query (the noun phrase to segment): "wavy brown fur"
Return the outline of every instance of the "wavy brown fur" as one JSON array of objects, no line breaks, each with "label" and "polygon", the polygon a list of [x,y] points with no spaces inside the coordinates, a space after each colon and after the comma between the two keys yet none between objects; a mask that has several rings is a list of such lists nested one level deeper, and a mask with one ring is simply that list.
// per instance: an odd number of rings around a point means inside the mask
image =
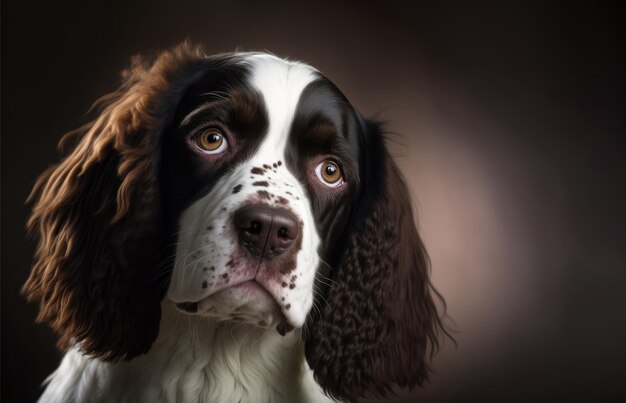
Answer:
[{"label": "wavy brown fur", "polygon": [[48,322],[59,335],[58,348],[65,349],[77,341],[84,352],[109,360],[128,359],[147,351],[158,334],[160,315],[160,300],[166,287],[155,282],[159,280],[156,269],[159,264],[163,247],[158,181],[157,177],[160,136],[167,124],[180,96],[191,80],[196,79],[207,59],[198,48],[183,44],[171,51],[163,52],[151,66],[137,57],[123,76],[124,82],[117,91],[99,100],[101,112],[98,118],[79,130],[80,139],[74,149],[63,161],[47,170],[39,177],[29,198],[34,205],[27,226],[30,234],[39,240],[32,272],[21,290],[30,301],[40,301],[38,322]]},{"label": "wavy brown fur", "polygon": [[366,207],[366,212],[353,228],[345,253],[338,267],[331,270],[331,286],[320,308],[321,313],[308,328],[306,349],[307,359],[314,371],[316,379],[328,394],[338,399],[354,402],[363,396],[390,396],[394,384],[404,388],[420,385],[427,379],[429,370],[427,349],[431,346],[431,356],[438,348],[438,333],[443,329],[432,295],[438,295],[430,285],[428,257],[414,225],[410,198],[406,185],[399,171],[387,153],[383,152],[368,163],[375,166],[377,159],[381,160],[379,176],[382,184],[372,184],[364,193],[375,193]]}]

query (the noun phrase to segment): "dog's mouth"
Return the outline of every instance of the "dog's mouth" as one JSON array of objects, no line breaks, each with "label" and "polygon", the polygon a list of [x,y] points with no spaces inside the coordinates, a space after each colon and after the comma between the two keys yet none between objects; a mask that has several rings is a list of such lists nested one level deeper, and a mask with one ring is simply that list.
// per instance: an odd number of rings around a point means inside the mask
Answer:
[{"label": "dog's mouth", "polygon": [[189,314],[197,313],[198,309],[198,302],[185,302],[181,303],[176,303],[175,306],[180,310],[186,313],[191,313]]},{"label": "dog's mouth", "polygon": [[[255,280],[248,280],[218,291],[209,295],[198,301],[192,301],[175,303],[176,308],[184,313],[194,315],[211,316],[215,309],[214,304],[216,298],[220,299],[220,294],[236,292],[247,295],[255,300],[259,301],[259,306],[265,306],[267,311],[267,305],[271,303],[273,312],[269,314],[265,314],[263,319],[256,321],[248,321],[262,327],[267,327],[273,325],[279,334],[283,336],[292,331],[295,327],[286,317],[275,300],[265,288]],[[241,321],[236,315],[232,319],[235,321]]]},{"label": "dog's mouth", "polygon": [[202,310],[214,295],[225,290],[244,290],[249,293],[257,293],[264,298],[271,298],[271,295],[255,280],[249,280],[234,284],[229,287],[219,290],[204,297],[200,300],[193,302],[184,302],[175,304],[178,309],[186,313],[195,314]]}]

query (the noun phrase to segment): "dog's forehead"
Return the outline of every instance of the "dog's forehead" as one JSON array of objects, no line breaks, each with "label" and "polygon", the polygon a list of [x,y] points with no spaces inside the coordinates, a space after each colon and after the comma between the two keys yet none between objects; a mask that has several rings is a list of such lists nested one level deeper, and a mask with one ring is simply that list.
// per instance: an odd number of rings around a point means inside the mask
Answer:
[{"label": "dog's forehead", "polygon": [[[311,66],[302,62],[285,59],[266,53],[253,53],[243,55],[241,59],[243,64],[249,68],[250,83],[267,98],[276,98],[276,102],[286,102],[296,103],[304,88],[310,83],[321,76],[319,72]],[[275,106],[280,107],[280,103]]]},{"label": "dog's forehead", "polygon": [[269,124],[267,138],[259,152],[263,154],[272,150],[283,150],[289,136],[290,128],[302,95],[306,88],[313,82],[320,78],[320,74],[312,67],[303,63],[287,60],[268,54],[251,54],[243,59],[250,69],[249,84],[262,96],[265,106]]}]

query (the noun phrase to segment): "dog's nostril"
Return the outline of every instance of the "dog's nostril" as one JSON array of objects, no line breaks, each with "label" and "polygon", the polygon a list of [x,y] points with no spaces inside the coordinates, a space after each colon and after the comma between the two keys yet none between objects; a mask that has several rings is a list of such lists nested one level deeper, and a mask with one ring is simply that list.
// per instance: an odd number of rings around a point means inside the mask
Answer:
[{"label": "dog's nostril", "polygon": [[249,228],[248,227],[247,231],[253,234],[258,234],[260,233],[262,229],[262,225],[260,222],[256,221],[252,221]]},{"label": "dog's nostril", "polygon": [[288,238],[289,236],[289,231],[287,228],[283,227],[280,227],[278,231],[278,236],[281,238]]}]

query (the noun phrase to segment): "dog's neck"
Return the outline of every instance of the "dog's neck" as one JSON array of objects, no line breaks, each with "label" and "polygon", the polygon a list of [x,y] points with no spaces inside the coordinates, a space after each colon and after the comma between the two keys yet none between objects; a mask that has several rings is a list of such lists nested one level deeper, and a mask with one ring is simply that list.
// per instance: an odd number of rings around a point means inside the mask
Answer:
[{"label": "dog's neck", "polygon": [[149,352],[130,361],[111,364],[83,356],[76,348],[67,353],[58,369],[49,379],[49,384],[40,401],[138,401],[197,402],[248,401],[330,401],[322,393],[304,359],[303,345],[296,331],[281,337],[275,329],[265,330],[251,325],[228,322],[218,323],[202,318],[180,314],[168,304],[164,304],[160,334]]}]

